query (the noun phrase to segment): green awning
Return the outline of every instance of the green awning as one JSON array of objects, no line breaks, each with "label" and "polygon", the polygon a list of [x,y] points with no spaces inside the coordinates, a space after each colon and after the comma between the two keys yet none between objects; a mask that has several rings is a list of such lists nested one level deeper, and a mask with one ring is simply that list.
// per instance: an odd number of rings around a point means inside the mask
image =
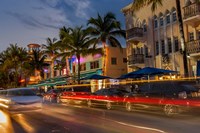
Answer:
[{"label": "green awning", "polygon": [[99,74],[99,76],[102,72],[102,70],[101,69],[97,69],[99,70],[91,71],[83,73],[80,74],[80,78],[82,78],[95,74]]},{"label": "green awning", "polygon": [[57,85],[62,85],[67,84],[67,81],[63,80],[62,81],[58,81],[54,83]]}]

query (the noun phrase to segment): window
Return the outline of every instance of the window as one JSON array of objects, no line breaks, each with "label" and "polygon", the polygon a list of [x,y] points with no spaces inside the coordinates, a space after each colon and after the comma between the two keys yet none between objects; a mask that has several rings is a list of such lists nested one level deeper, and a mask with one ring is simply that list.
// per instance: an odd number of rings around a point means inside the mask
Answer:
[{"label": "window", "polygon": [[170,14],[167,14],[166,19],[166,24],[169,24],[170,22]]},{"label": "window", "polygon": [[161,40],[161,45],[162,55],[166,54],[165,53],[165,45],[164,40]]},{"label": "window", "polygon": [[189,32],[189,41],[194,41],[194,33],[193,32]]},{"label": "window", "polygon": [[172,14],[172,16],[173,22],[177,21],[177,17],[176,12],[175,10]]},{"label": "window", "polygon": [[200,29],[197,34],[198,34],[198,40],[200,40]]},{"label": "window", "polygon": [[127,58],[123,58],[123,63],[127,63]]},{"label": "window", "polygon": [[161,17],[160,20],[160,26],[163,26],[163,17]]},{"label": "window", "polygon": [[175,52],[179,51],[179,46],[178,37],[174,37],[174,41],[175,49],[174,48]]},{"label": "window", "polygon": [[157,40],[156,45],[156,55],[159,55],[159,44]]},{"label": "window", "polygon": [[143,51],[143,47],[141,47],[140,50],[140,54],[141,54],[145,53]]},{"label": "window", "polygon": [[145,47],[145,55],[147,58],[148,54],[148,47]]},{"label": "window", "polygon": [[143,31],[146,32],[147,30],[147,26],[145,22],[143,25]]},{"label": "window", "polygon": [[112,65],[116,65],[117,63],[117,58],[112,57],[111,59],[111,63]]},{"label": "window", "polygon": [[95,62],[90,62],[90,69],[94,69],[99,68],[99,61],[93,61]]},{"label": "window", "polygon": [[158,24],[157,19],[154,19],[154,28],[157,28],[158,26]]},{"label": "window", "polygon": [[168,45],[168,52],[171,53],[172,53],[172,47],[171,38],[169,38],[167,39]]},{"label": "window", "polygon": [[86,69],[86,63],[84,63],[80,65],[80,71],[85,71]]},{"label": "window", "polygon": [[135,54],[140,54],[140,48],[137,47],[136,49],[137,53]]},{"label": "window", "polygon": [[136,54],[136,49],[134,47],[132,50],[132,54]]}]

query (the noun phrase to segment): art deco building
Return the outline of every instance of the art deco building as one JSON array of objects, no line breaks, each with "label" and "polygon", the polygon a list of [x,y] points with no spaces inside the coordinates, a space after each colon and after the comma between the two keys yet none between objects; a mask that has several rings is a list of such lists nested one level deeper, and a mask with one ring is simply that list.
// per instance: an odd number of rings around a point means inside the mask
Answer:
[{"label": "art deco building", "polygon": [[[110,46],[106,47],[106,59],[105,63],[106,69],[104,75],[114,78],[117,78],[121,76],[122,75],[127,73],[127,63],[126,48],[123,48],[121,49],[117,47],[108,47]],[[99,54],[97,54],[93,56],[91,55],[89,55],[85,57],[81,57],[80,61],[81,63],[81,70],[80,74],[81,78],[83,78],[93,74],[97,74],[102,75],[103,73],[103,56]],[[72,73],[74,73],[71,75],[77,75],[77,61],[73,61]],[[102,84],[99,82],[103,82],[100,80],[96,80],[91,82],[96,82],[93,84]],[[97,89],[98,88],[92,88],[92,92]],[[101,86],[102,85],[98,86],[101,87]],[[112,82],[111,80],[110,82]],[[114,80],[113,81],[114,83]]]},{"label": "art deco building", "polygon": [[[108,76],[115,78],[127,73],[127,65],[126,52],[126,48],[122,48],[122,50],[119,49],[121,48],[115,47],[106,47],[106,66],[105,75]],[[102,73],[103,65],[103,56],[99,54],[95,54],[97,55],[89,55],[85,57],[81,57],[80,61],[81,65],[81,78],[93,74],[100,74],[100,76],[103,72]],[[72,63],[73,67],[72,68],[72,73],[78,74],[77,73],[77,61],[74,60]]]},{"label": "art deco building", "polygon": [[[131,3],[122,9],[125,16],[127,37],[126,40],[127,47],[128,65],[128,72],[136,70],[138,68],[142,68],[147,66],[172,70],[179,71],[181,76],[184,74],[183,61],[181,50],[179,26],[176,8],[176,0],[163,0],[163,6],[157,7],[156,11],[152,12],[150,6],[141,8],[139,11],[135,11],[131,10]],[[186,45],[186,51],[188,56],[188,60],[189,76],[196,76],[197,63],[200,58],[200,3],[195,0],[180,0],[181,9],[183,22],[185,39]]]}]

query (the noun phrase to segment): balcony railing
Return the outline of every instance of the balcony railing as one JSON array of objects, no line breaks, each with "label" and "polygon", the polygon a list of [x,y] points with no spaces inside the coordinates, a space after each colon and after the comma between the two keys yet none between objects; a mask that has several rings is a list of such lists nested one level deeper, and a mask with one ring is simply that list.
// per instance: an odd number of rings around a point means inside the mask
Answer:
[{"label": "balcony railing", "polygon": [[196,41],[191,41],[186,43],[186,50],[188,54],[190,54],[199,53],[200,51],[200,40],[194,40]]},{"label": "balcony railing", "polygon": [[143,64],[144,62],[144,54],[132,54],[134,55],[129,55],[128,58],[128,65],[139,64]]},{"label": "balcony railing", "polygon": [[127,39],[129,39],[133,38],[134,40],[134,37],[143,37],[143,28],[138,27],[134,27],[126,31],[127,37]]},{"label": "balcony railing", "polygon": [[188,6],[183,7],[184,13],[184,19],[188,19],[187,18],[195,16],[200,13],[200,3],[194,3]]}]

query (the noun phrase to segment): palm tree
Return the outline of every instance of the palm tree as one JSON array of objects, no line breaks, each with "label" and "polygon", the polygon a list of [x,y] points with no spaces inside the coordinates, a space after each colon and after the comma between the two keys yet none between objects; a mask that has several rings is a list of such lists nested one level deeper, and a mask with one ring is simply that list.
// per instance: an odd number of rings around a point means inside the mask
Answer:
[{"label": "palm tree", "polygon": [[20,47],[18,50],[18,52],[19,56],[18,54],[19,60],[18,59],[19,63],[18,62],[19,66],[18,67],[19,71],[18,69],[19,73],[19,77],[20,79],[25,78],[27,77],[22,77],[26,75],[23,74],[23,70],[24,64],[30,60],[30,58],[26,49],[27,48]]},{"label": "palm tree", "polygon": [[46,44],[42,44],[42,46],[44,54],[48,55],[51,59],[51,78],[55,77],[54,76],[54,59],[55,55],[59,52],[57,52],[57,46],[56,48],[55,44],[57,40],[56,38],[50,39],[51,38],[47,38],[46,41],[47,44],[45,45]]},{"label": "palm tree", "polygon": [[5,53],[6,53],[6,60],[4,64],[4,67],[7,67],[9,65],[14,77],[14,85],[15,87],[19,85],[19,78],[21,78],[21,68],[22,64],[26,57],[26,60],[28,55],[27,52],[25,48],[20,47],[19,48],[17,44],[10,44],[10,45],[7,49]]},{"label": "palm tree", "polygon": [[[61,44],[66,45],[62,43],[64,43],[64,41],[65,37],[70,33],[71,29],[72,28],[66,28],[64,25],[61,29],[60,27],[59,38],[60,36],[60,41],[57,42],[57,44]],[[66,74],[69,75],[70,74],[69,67],[69,61],[68,60],[70,57],[66,55],[65,54],[64,52],[64,56],[60,55],[62,54],[58,55],[63,57],[61,60],[63,61],[64,59],[66,63],[65,67],[66,65]],[[60,49],[61,53],[64,51],[68,50],[64,48],[64,50],[61,45]]]},{"label": "palm tree", "polygon": [[[181,9],[180,0],[176,0],[176,6],[178,19],[179,25],[180,35],[182,54],[183,52],[183,60],[184,72],[186,78],[188,76],[188,72],[187,57],[186,53],[185,40],[183,28],[183,23]],[[165,0],[134,0],[133,4],[132,5],[132,9],[136,11],[145,6],[151,5],[151,8],[153,12],[155,11],[158,6],[162,6],[162,2]]]},{"label": "palm tree", "polygon": [[34,69],[35,73],[35,76],[40,76],[40,80],[42,78],[44,78],[44,72],[43,70],[45,66],[49,66],[49,64],[45,63],[45,60],[47,56],[42,54],[43,53],[39,50],[33,50],[33,56],[31,56],[30,66],[31,65],[32,65]]},{"label": "palm tree", "polygon": [[[18,48],[17,44],[10,44],[10,46],[4,51],[0,54],[0,59],[1,71],[8,73],[8,79],[9,82],[11,82],[15,83],[13,84],[16,88],[16,86],[20,85],[19,82],[19,78],[23,77],[22,76],[22,63],[23,65],[24,61],[26,61],[28,60],[28,56],[27,51],[25,48],[19,47]],[[9,75],[13,75],[11,76],[13,80],[13,82],[9,77],[10,77]]]},{"label": "palm tree", "polygon": [[22,65],[22,73],[25,81],[24,82],[24,86],[26,86],[28,81],[27,78],[28,78],[33,75],[34,75],[35,70],[34,72],[34,66],[31,65],[30,60],[29,61],[25,61]]},{"label": "palm tree", "polygon": [[119,41],[116,37],[121,37],[126,38],[126,34],[125,30],[123,30],[122,31],[120,22],[116,20],[116,18],[114,14],[110,12],[109,12],[104,16],[103,17],[98,14],[97,17],[98,18],[93,18],[93,17],[88,20],[88,25],[89,25],[88,29],[91,33],[92,36],[96,39],[95,44],[101,43],[103,46],[104,51],[103,64],[103,75],[105,75],[106,69],[106,45],[107,43],[112,46],[122,48],[122,47]]},{"label": "palm tree", "polygon": [[90,33],[86,30],[82,29],[82,26],[78,27],[73,28],[75,29],[69,28],[68,29],[64,28],[60,29],[60,35],[61,41],[57,45],[60,47],[61,53],[56,56],[59,57],[64,57],[62,58],[71,57],[74,55],[75,55],[78,61],[78,84],[80,84],[80,57],[83,56],[83,57],[88,55],[91,54],[102,53],[102,49],[96,48],[97,47],[93,47],[90,45],[94,44],[95,39],[91,39],[89,35]]},{"label": "palm tree", "polygon": [[10,61],[8,66],[8,63],[5,62],[7,62],[7,58],[6,54],[7,56],[7,51],[4,51],[0,53],[0,81],[1,87],[6,88],[7,88],[8,85],[10,81],[9,75],[9,71],[11,64],[10,66]]}]

